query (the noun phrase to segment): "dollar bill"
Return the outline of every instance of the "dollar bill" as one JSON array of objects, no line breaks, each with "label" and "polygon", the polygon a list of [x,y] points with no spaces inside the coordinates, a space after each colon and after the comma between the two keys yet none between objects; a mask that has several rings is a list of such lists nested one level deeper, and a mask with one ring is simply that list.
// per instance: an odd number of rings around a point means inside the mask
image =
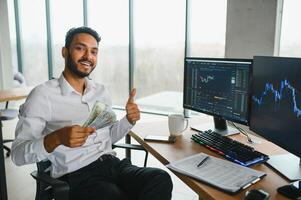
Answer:
[{"label": "dollar bill", "polygon": [[98,129],[111,125],[117,121],[116,119],[116,115],[113,111],[110,106],[98,101],[96,101],[88,118],[83,125],[83,127],[94,127],[97,129]]}]

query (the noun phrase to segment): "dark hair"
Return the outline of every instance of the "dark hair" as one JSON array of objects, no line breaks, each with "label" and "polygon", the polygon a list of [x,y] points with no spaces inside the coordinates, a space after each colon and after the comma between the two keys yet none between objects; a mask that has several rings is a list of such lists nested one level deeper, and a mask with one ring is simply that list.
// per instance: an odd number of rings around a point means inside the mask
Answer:
[{"label": "dark hair", "polygon": [[83,27],[71,28],[67,33],[65,39],[65,47],[68,48],[69,48],[70,45],[75,35],[81,33],[85,33],[89,34],[95,38],[97,42],[97,44],[100,42],[101,38],[98,33],[94,30],[88,27],[82,26]]}]

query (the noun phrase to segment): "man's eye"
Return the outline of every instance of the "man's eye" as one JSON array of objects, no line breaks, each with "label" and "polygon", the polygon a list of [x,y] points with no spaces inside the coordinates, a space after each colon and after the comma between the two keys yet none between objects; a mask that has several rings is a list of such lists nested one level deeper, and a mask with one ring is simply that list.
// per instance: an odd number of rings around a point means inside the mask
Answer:
[{"label": "man's eye", "polygon": [[83,49],[85,48],[79,46],[74,48],[77,50],[82,51],[85,50]]},{"label": "man's eye", "polygon": [[98,53],[98,51],[92,51],[93,56],[94,55],[97,55]]}]

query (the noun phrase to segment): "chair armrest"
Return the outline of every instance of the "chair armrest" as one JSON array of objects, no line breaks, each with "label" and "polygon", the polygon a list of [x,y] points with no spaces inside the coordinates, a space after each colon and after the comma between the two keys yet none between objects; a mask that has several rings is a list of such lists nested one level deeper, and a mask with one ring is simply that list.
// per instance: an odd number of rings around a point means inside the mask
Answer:
[{"label": "chair armrest", "polygon": [[31,176],[38,181],[45,183],[52,187],[54,192],[54,199],[59,200],[64,200],[69,199],[69,192],[70,188],[67,182],[54,178],[43,172],[41,172],[35,171],[31,173]]},{"label": "chair armrest", "polygon": [[117,144],[113,144],[112,146],[113,150],[115,148],[122,148],[127,149],[140,150],[145,151],[145,155],[144,166],[145,168],[147,164],[148,152],[143,146],[134,144],[119,143]]},{"label": "chair armrest", "polygon": [[118,144],[113,144],[112,147],[113,149],[117,147],[120,148],[129,149],[140,150],[147,151],[143,146],[134,144],[129,144],[122,143]]}]

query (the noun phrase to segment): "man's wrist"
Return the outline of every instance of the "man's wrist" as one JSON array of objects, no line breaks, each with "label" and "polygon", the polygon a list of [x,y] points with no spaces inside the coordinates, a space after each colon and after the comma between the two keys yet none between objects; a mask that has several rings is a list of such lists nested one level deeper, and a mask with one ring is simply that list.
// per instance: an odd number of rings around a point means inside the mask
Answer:
[{"label": "man's wrist", "polygon": [[44,144],[45,150],[49,153],[53,152],[57,146],[58,147],[61,144],[59,136],[59,132],[55,131],[56,132],[53,132],[44,137]]},{"label": "man's wrist", "polygon": [[129,124],[131,125],[135,125],[135,122],[134,122],[129,119],[128,115],[126,115],[126,118]]}]

